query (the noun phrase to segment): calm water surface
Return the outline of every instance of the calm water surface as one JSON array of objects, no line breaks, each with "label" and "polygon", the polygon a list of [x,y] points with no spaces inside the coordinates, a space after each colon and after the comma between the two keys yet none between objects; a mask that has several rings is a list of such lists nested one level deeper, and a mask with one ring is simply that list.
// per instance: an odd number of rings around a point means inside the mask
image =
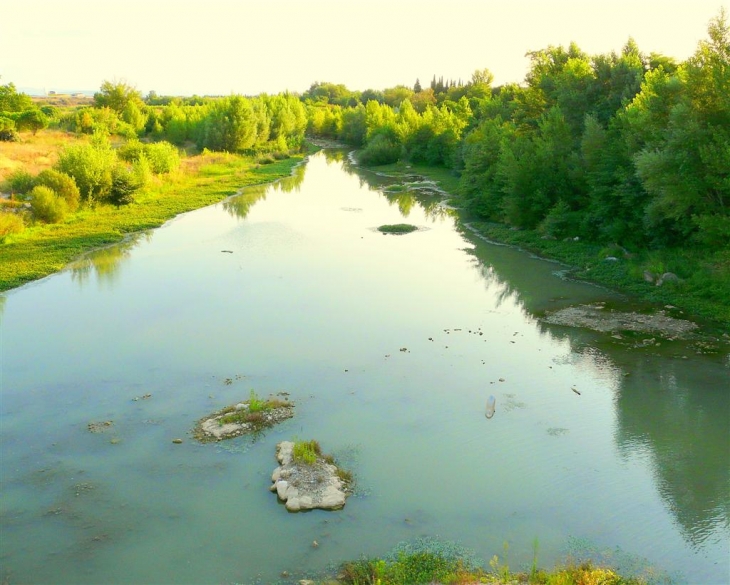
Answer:
[{"label": "calm water surface", "polygon": [[[560,266],[477,238],[432,196],[414,194],[392,179],[355,174],[341,154],[320,152],[285,181],[182,216],[155,231],[95,253],[64,272],[5,294],[2,318],[0,577],[12,583],[273,583],[286,570],[295,578],[313,575],[342,560],[386,553],[399,542],[430,535],[466,546],[485,561],[507,549],[511,568],[529,567],[537,538],[539,563],[547,566],[571,556],[608,560],[628,571],[699,583],[727,583],[730,577],[730,355],[726,344],[708,352],[695,342],[668,342],[640,347],[648,335],[629,340],[539,322],[544,311],[594,301],[629,307],[627,299],[597,287],[560,279]],[[278,440],[315,438],[357,475],[357,492],[342,511],[289,514],[268,489]],[[253,388],[262,396],[285,390],[297,404],[295,417],[258,439],[199,445],[188,435],[197,418],[246,397]],[[406,236],[382,236],[376,226],[405,221],[422,229]],[[483,413],[490,394],[496,397],[496,415],[488,420]],[[102,433],[90,433],[88,424],[113,421]]]}]

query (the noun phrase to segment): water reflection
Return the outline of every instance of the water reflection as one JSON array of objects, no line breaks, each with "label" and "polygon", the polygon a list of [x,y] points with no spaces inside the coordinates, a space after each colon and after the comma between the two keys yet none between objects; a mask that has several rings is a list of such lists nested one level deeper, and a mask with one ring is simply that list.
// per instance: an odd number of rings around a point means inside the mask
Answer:
[{"label": "water reflection", "polygon": [[287,193],[298,191],[304,179],[306,171],[306,164],[298,164],[292,171],[291,175],[281,179],[272,185],[268,184],[264,184],[247,187],[238,195],[228,198],[222,202],[223,208],[231,215],[241,219],[245,219],[254,205],[260,201],[266,200],[266,196],[271,189],[278,190]]},{"label": "water reflection", "polygon": [[[614,397],[616,422],[615,443],[625,460],[648,456],[656,479],[657,490],[666,507],[678,522],[684,539],[696,549],[713,538],[722,540],[730,527],[730,382],[730,355],[725,355],[726,346],[720,346],[720,355],[705,356],[696,351],[692,341],[674,341],[659,350],[652,344],[646,347],[581,328],[569,328],[544,324],[539,319],[548,311],[600,299],[611,305],[637,311],[640,304],[622,295],[591,285],[581,285],[559,278],[563,268],[560,264],[525,258],[524,252],[486,242],[459,222],[456,227],[473,248],[465,250],[471,258],[471,264],[493,296],[497,307],[516,306],[543,335],[567,342],[571,363],[589,371],[595,377],[602,378]],[[433,217],[443,217],[447,211],[440,203],[440,197],[424,197],[395,183],[354,167],[341,157],[345,172],[358,174],[376,188],[407,217],[417,204]]]},{"label": "water reflection", "polygon": [[683,359],[668,360],[646,355],[645,351],[630,351],[622,356],[622,367],[632,375],[625,376],[616,394],[617,429],[616,440],[620,453],[627,458],[641,451],[648,453],[651,459],[660,495],[677,520],[686,540],[696,546],[701,545],[721,527],[730,528],[730,434],[727,429],[730,418],[730,371],[714,358],[694,357],[690,368]]},{"label": "water reflection", "polygon": [[152,237],[152,231],[148,231],[130,235],[121,243],[101,248],[87,253],[80,259],[70,264],[72,280],[76,282],[82,287],[86,285],[91,278],[92,274],[96,276],[97,282],[101,284],[114,285],[119,276],[121,267],[130,256],[130,252],[142,241],[150,241]]}]

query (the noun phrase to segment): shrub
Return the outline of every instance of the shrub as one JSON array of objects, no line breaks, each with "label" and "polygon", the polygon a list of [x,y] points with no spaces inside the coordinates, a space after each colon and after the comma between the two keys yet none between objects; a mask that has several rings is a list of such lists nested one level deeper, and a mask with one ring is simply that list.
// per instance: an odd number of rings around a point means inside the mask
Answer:
[{"label": "shrub", "polygon": [[360,162],[364,165],[379,165],[390,164],[398,161],[401,155],[401,146],[384,135],[378,135],[373,138],[361,152],[359,156]]},{"label": "shrub", "polygon": [[25,194],[31,191],[35,184],[35,179],[30,173],[22,169],[18,169],[9,175],[7,179],[7,183],[11,193]]},{"label": "shrub", "polygon": [[49,123],[48,119],[38,108],[34,108],[22,112],[16,121],[17,130],[30,130],[35,135],[39,130],[47,127]]},{"label": "shrub", "polygon": [[162,141],[145,145],[144,152],[150,162],[153,172],[157,174],[168,173],[177,170],[180,164],[180,156],[176,147],[168,142]]},{"label": "shrub", "polygon": [[112,171],[116,164],[116,153],[105,145],[79,144],[66,147],[60,154],[57,166],[58,170],[72,177],[76,182],[83,200],[90,201],[105,199],[109,195],[112,185]]},{"label": "shrub", "polygon": [[50,105],[45,105],[40,107],[40,111],[47,117],[50,119],[54,119],[58,118],[60,110],[56,106]]},{"label": "shrub", "polygon": [[56,223],[62,220],[68,209],[65,200],[57,195],[53,190],[44,186],[40,185],[33,188],[31,192],[31,209],[34,216],[37,220],[49,223]]},{"label": "shrub", "polygon": [[11,212],[0,211],[0,238],[4,238],[8,235],[22,232],[25,226],[21,216],[17,213]]},{"label": "shrub", "polygon": [[10,142],[18,140],[18,136],[15,127],[15,121],[12,119],[5,116],[0,116],[0,141]]},{"label": "shrub", "polygon": [[117,154],[120,159],[129,162],[134,162],[139,160],[140,156],[144,155],[145,149],[145,145],[138,140],[129,140],[117,150]]},{"label": "shrub", "polygon": [[151,165],[146,155],[142,153],[139,158],[132,163],[132,170],[141,188],[149,184],[153,176]]},{"label": "shrub", "polygon": [[80,202],[80,191],[73,178],[66,174],[53,169],[48,169],[43,171],[37,176],[35,181],[37,185],[41,185],[49,188],[65,200],[69,211],[73,212],[77,210]]},{"label": "shrub", "polygon": [[128,205],[134,201],[134,195],[141,187],[134,173],[120,164],[113,168],[111,175],[111,187],[107,200],[118,207],[122,205]]},{"label": "shrub", "polygon": [[176,147],[166,141],[148,144],[143,144],[136,140],[130,140],[117,151],[119,157],[123,160],[130,162],[137,162],[142,156],[146,157],[150,165],[152,171],[157,174],[168,173],[177,169],[180,164],[180,156]]}]

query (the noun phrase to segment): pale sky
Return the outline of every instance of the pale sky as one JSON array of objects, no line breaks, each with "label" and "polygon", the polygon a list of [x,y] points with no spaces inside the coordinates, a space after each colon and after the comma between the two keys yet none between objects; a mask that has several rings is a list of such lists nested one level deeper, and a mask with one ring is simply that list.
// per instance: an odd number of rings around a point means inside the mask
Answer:
[{"label": "pale sky", "polygon": [[104,80],[125,80],[145,94],[152,89],[162,95],[211,95],[275,93],[286,90],[303,93],[315,80],[342,83],[352,90],[382,89],[399,84],[412,86],[418,77],[425,88],[434,76],[467,81],[474,70],[488,68],[495,74],[495,83],[522,82],[528,67],[526,52],[575,41],[588,54],[617,51],[633,36],[643,53],[658,52],[683,61],[694,52],[699,41],[707,38],[707,24],[724,6],[730,15],[730,0],[386,0],[0,0],[0,84],[12,82],[20,89],[95,91]]}]

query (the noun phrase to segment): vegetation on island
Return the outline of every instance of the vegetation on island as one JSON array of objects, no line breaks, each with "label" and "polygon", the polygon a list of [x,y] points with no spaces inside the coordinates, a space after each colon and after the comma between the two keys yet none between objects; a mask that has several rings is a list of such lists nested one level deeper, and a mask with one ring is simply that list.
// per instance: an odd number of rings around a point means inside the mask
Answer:
[{"label": "vegetation on island", "polygon": [[200,419],[193,430],[193,437],[202,443],[230,439],[238,436],[251,434],[255,435],[285,420],[294,416],[294,404],[286,398],[286,393],[279,393],[283,398],[271,396],[265,399],[259,396],[255,390],[251,389],[248,400],[227,406]]},{"label": "vegetation on island", "polygon": [[295,440],[292,450],[292,459],[294,463],[309,466],[315,466],[319,461],[337,467],[335,473],[347,489],[351,489],[353,482],[353,474],[348,470],[343,469],[337,464],[335,459],[332,455],[323,453],[320,445],[317,440]]},{"label": "vegetation on island", "polygon": [[388,224],[379,226],[377,229],[384,234],[397,234],[395,235],[411,233],[418,230],[418,227],[410,224],[400,223],[398,224]]}]

